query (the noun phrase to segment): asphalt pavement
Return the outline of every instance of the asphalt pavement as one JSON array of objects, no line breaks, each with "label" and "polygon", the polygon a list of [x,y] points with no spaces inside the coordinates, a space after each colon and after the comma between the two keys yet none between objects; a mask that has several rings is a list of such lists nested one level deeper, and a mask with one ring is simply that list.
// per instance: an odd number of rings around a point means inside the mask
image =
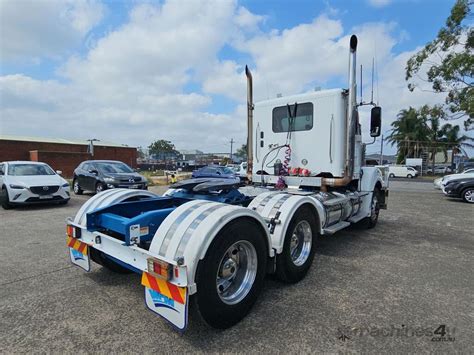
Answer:
[{"label": "asphalt pavement", "polygon": [[117,275],[95,264],[89,274],[70,264],[65,244],[65,219],[76,212],[89,196],[74,196],[67,206],[31,206],[0,212],[0,353],[49,352],[58,353],[69,352],[157,352],[161,353],[182,352],[346,352],[383,353],[471,352],[474,347],[473,333],[474,315],[474,235],[472,225],[474,207],[458,200],[446,198],[429,184],[412,181],[392,181],[387,211],[382,211],[376,228],[369,230],[353,227],[322,239],[312,267],[307,277],[298,284],[288,285],[267,277],[263,292],[252,311],[242,322],[227,330],[214,330],[201,322],[195,311],[191,309],[189,329],[182,335],[145,307],[139,275]]}]

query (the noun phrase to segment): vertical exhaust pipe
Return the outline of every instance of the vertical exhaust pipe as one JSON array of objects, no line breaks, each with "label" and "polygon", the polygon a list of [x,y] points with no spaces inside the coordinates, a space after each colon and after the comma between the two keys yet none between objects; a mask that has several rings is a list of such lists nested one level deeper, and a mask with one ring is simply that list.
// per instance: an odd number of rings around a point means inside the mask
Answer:
[{"label": "vertical exhaust pipe", "polygon": [[253,143],[253,112],[254,108],[253,99],[253,86],[252,75],[247,65],[245,68],[245,72],[247,79],[247,177],[249,181],[252,181],[253,163],[253,149],[252,151]]},{"label": "vertical exhaust pipe", "polygon": [[348,103],[346,119],[345,160],[345,169],[343,178],[322,178],[321,190],[326,191],[328,186],[344,186],[348,184],[352,181],[354,170],[355,138],[357,118],[357,101],[356,68],[356,56],[358,40],[356,35],[352,35],[350,39],[349,66],[349,86]]},{"label": "vertical exhaust pipe", "polygon": [[347,112],[348,116],[347,123],[347,138],[346,165],[347,175],[352,178],[354,171],[355,138],[357,118],[357,103],[356,66],[357,36],[352,35],[350,39],[350,56],[349,65],[350,69],[349,78],[349,87],[348,108]]}]

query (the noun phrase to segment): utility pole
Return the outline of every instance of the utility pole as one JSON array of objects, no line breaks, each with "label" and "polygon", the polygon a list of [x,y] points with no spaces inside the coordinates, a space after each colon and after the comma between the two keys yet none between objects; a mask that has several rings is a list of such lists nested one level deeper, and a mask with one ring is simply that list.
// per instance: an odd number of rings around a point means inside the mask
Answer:
[{"label": "utility pole", "polygon": [[380,165],[383,165],[383,145],[384,137],[385,136],[381,135],[381,139],[380,154]]},{"label": "utility pole", "polygon": [[233,161],[232,157],[233,153],[233,145],[235,142],[232,137],[230,141],[231,146],[230,155],[230,159],[231,163]]}]

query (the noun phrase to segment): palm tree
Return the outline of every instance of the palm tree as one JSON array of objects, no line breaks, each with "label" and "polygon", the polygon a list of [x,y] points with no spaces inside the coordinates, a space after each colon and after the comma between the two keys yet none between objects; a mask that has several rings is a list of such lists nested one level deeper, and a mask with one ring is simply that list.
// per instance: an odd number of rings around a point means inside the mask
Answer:
[{"label": "palm tree", "polygon": [[474,143],[474,138],[468,136],[464,134],[460,136],[460,127],[457,125],[452,125],[448,123],[444,125],[441,129],[443,133],[443,139],[445,143],[444,147],[445,161],[447,161],[447,150],[450,149],[452,150],[451,154],[451,164],[454,164],[454,155],[461,152],[463,147],[468,147],[473,148],[474,146],[473,141]]},{"label": "palm tree", "polygon": [[397,116],[397,118],[391,125],[392,127],[390,135],[386,138],[391,145],[397,144],[398,152],[397,163],[403,162],[407,156],[418,157],[426,148],[423,142],[428,141],[429,130],[426,123],[426,116],[419,114],[421,113],[412,107],[401,110]]}]

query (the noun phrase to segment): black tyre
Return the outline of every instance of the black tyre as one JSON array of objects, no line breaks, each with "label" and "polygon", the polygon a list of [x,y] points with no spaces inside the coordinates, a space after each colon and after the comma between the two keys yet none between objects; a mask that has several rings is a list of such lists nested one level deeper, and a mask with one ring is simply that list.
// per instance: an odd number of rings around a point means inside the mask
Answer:
[{"label": "black tyre", "polygon": [[100,182],[97,182],[95,189],[95,192],[98,193],[99,193],[105,190],[106,189],[104,184]]},{"label": "black tyre", "polygon": [[307,273],[313,261],[318,239],[318,225],[317,218],[314,211],[309,206],[301,206],[295,213],[290,223],[285,236],[284,244],[282,253],[277,255],[276,264],[276,277],[284,282],[293,283],[300,281]]},{"label": "black tyre", "polygon": [[0,195],[0,200],[2,208],[6,210],[13,208],[13,207],[9,202],[9,196],[6,187],[2,187]]},{"label": "black tyre", "polygon": [[409,174],[408,173],[407,178],[411,179],[412,177],[413,179],[413,175]]},{"label": "black tyre", "polygon": [[394,178],[395,176],[392,172],[390,175],[389,173],[389,178]]},{"label": "black tyre", "polygon": [[252,307],[261,291],[265,276],[268,251],[264,234],[256,223],[248,219],[243,218],[231,222],[222,229],[211,244],[204,258],[199,264],[196,277],[197,283],[197,293],[194,299],[199,313],[206,323],[215,328],[223,329],[233,326],[246,316]]},{"label": "black tyre", "polygon": [[83,191],[80,187],[79,183],[77,179],[74,179],[73,182],[73,192],[77,195],[82,195],[83,193]]},{"label": "black tyre", "polygon": [[474,203],[474,187],[469,187],[462,191],[461,195],[463,200],[468,203]]},{"label": "black tyre", "polygon": [[380,194],[381,193],[380,189],[376,187],[374,190],[372,197],[371,206],[371,216],[367,217],[362,220],[362,225],[366,228],[370,229],[375,227],[378,222],[379,213],[380,209],[380,204],[379,200]]}]

